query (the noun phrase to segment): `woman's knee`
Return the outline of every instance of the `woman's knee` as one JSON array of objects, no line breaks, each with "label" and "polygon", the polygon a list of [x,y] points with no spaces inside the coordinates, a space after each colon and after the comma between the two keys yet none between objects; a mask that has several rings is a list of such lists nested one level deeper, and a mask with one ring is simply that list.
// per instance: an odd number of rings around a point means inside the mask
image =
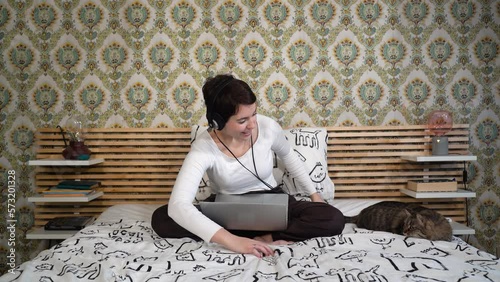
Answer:
[{"label": "woman's knee", "polygon": [[152,228],[156,233],[159,236],[163,238],[181,238],[185,237],[190,238],[196,240],[202,240],[198,237],[185,229],[174,221],[168,214],[168,204],[160,207],[154,211],[152,216],[151,223]]},{"label": "woman's knee", "polygon": [[345,224],[345,219],[343,214],[336,208],[331,205],[324,203],[315,203],[311,205],[311,209],[308,209],[306,217],[310,219],[311,223],[315,224],[318,228],[318,236],[329,236],[341,234],[344,228]]},{"label": "woman's knee", "polygon": [[332,210],[332,230],[334,233],[334,235],[341,234],[345,226],[345,218],[342,212],[336,208],[335,207],[333,212]]},{"label": "woman's knee", "polygon": [[343,214],[336,208],[330,205],[326,205],[328,206],[324,208],[323,214],[326,216],[325,221],[327,227],[326,229],[331,233],[328,235],[336,235],[341,234],[344,228],[345,224],[345,219]]},{"label": "woman's knee", "polygon": [[151,220],[151,224],[152,228],[157,234],[159,236],[163,238],[169,237],[171,229],[169,227],[172,220],[168,215],[168,205],[163,205],[155,210],[152,215]]}]

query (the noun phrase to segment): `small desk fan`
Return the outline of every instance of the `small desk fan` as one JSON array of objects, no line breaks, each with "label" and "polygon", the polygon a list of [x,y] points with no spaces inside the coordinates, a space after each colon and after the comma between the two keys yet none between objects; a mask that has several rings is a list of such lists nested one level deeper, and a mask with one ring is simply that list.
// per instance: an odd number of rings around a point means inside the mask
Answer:
[{"label": "small desk fan", "polygon": [[437,110],[430,113],[428,119],[428,128],[434,135],[432,138],[432,155],[448,155],[448,137],[443,135],[449,132],[452,128],[453,124],[452,114],[448,111],[444,110]]}]

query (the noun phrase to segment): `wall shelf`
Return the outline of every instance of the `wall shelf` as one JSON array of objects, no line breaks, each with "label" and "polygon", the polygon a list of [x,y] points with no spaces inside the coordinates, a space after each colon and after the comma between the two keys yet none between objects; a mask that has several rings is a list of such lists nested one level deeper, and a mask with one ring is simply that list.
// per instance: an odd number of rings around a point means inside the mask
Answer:
[{"label": "wall shelf", "polygon": [[54,159],[50,159],[30,160],[27,165],[34,166],[89,166],[97,164],[104,162],[104,159],[100,158],[96,159],[82,160],[76,160]]},{"label": "wall shelf", "polygon": [[[28,197],[28,201],[36,204],[39,203],[47,202],[56,203],[73,203],[75,207],[80,203],[89,202],[104,195],[104,192],[100,191],[95,191],[83,196],[55,196],[51,197],[38,194],[32,197]],[[28,165],[33,166],[45,166],[60,167],[64,166],[69,167],[81,167],[90,166],[104,162],[104,158],[97,158],[86,160],[77,160],[55,159],[46,158],[48,159],[29,160]],[[51,240],[64,240],[76,234],[79,230],[47,230],[43,227],[35,227],[26,232],[26,239],[35,239],[42,240],[46,239]]]},{"label": "wall shelf", "polygon": [[474,192],[462,189],[457,189],[457,191],[447,192],[419,192],[407,189],[400,189],[401,192],[405,194],[414,198],[420,199],[439,198],[472,198],[476,197],[476,193]]},{"label": "wall shelf", "polygon": [[477,160],[477,156],[469,155],[448,155],[444,156],[420,155],[411,155],[409,156],[402,156],[401,159],[414,162],[447,162],[468,161],[475,161]]},{"label": "wall shelf", "polygon": [[[476,198],[476,193],[474,192],[463,189],[458,189],[455,191],[427,192],[419,192],[407,189],[400,189],[400,192],[414,198],[419,199],[454,198]],[[412,162],[424,163],[437,162],[457,162],[476,161],[478,156],[468,155],[447,155],[443,156],[427,155],[410,155],[406,156],[402,156],[401,159]],[[450,223],[453,231],[453,235],[475,235],[475,230],[463,224],[457,222],[451,221]]]},{"label": "wall shelf", "polygon": [[453,232],[453,235],[473,235],[475,234],[475,230],[471,228],[466,226],[463,224],[452,221],[450,224],[452,228]]},{"label": "wall shelf", "polygon": [[32,197],[28,197],[28,201],[31,202],[61,202],[59,203],[68,202],[89,202],[105,194],[101,191],[96,191],[84,196],[80,196],[76,197],[72,196],[66,196],[68,197],[60,196],[51,197],[49,196],[37,195]]}]

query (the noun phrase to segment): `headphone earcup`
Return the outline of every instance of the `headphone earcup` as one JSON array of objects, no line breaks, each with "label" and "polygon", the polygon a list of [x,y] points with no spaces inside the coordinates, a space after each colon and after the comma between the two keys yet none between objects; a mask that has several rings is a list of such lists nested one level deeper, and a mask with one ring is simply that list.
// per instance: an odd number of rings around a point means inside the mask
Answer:
[{"label": "headphone earcup", "polygon": [[226,86],[233,81],[234,81],[234,79],[231,75],[229,78],[221,82],[219,86],[213,87],[218,90],[217,91],[213,96],[214,96],[210,103],[207,103],[207,120],[210,127],[217,130],[221,130],[224,128],[226,121],[221,115],[214,111],[216,98],[217,99],[221,94],[221,93]]},{"label": "headphone earcup", "polygon": [[224,127],[226,122],[222,116],[217,113],[212,113],[211,116],[211,121],[208,122],[211,124],[211,127],[217,130],[222,130]]}]

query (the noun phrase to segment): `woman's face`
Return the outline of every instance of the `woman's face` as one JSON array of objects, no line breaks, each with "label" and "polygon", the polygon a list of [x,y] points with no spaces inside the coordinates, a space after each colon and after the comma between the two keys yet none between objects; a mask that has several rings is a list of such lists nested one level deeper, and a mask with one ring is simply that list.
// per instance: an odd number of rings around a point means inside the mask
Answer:
[{"label": "woman's face", "polygon": [[235,115],[230,117],[222,131],[223,133],[232,137],[238,139],[246,140],[250,138],[254,128],[257,126],[256,114],[257,114],[256,110],[257,106],[256,103],[249,105],[239,105]]}]

